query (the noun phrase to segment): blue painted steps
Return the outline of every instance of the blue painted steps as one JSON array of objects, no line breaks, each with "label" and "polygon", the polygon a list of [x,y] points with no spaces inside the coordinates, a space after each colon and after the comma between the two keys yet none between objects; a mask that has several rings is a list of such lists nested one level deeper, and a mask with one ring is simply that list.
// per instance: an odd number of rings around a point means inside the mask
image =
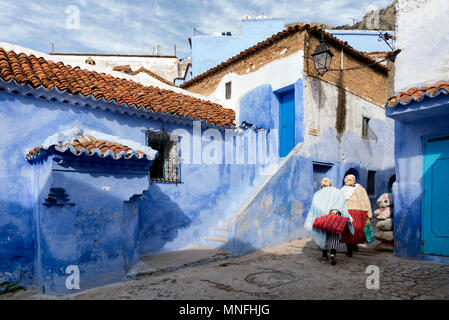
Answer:
[{"label": "blue painted steps", "polygon": [[207,236],[201,237],[204,241],[204,245],[214,248],[226,249],[230,234],[229,234],[234,217],[238,215],[243,207],[256,195],[260,185],[269,177],[264,175],[255,178],[253,182],[253,186],[246,188],[246,190],[237,193],[233,200],[228,207],[229,208],[224,209],[222,215],[221,213],[222,218],[218,220],[216,226],[210,228]]},{"label": "blue painted steps", "polygon": [[280,159],[280,162],[259,171],[265,174],[259,174],[255,177],[251,187],[249,187],[244,190],[239,190],[242,192],[236,192],[235,196],[230,204],[222,213],[222,218],[217,221],[217,225],[210,228],[207,236],[203,236],[203,245],[226,250],[228,249],[227,245],[229,240],[232,236],[230,233],[232,225],[238,216],[242,214],[268,182],[270,180],[281,170],[283,166],[291,161],[294,161],[294,156],[301,148],[302,144],[298,144],[289,152],[287,156]]}]

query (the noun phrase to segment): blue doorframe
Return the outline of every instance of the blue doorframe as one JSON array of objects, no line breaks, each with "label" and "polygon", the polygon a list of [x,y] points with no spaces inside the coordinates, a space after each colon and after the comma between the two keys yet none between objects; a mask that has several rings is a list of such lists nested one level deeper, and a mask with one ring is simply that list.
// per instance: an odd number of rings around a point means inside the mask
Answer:
[{"label": "blue doorframe", "polygon": [[447,182],[449,178],[449,134],[423,138],[423,187],[422,220],[421,247],[422,254],[426,254],[449,256],[449,185]]},{"label": "blue doorframe", "polygon": [[332,171],[334,164],[330,163],[314,162],[312,162],[313,170],[313,192],[315,192],[319,190],[321,186],[321,183],[322,179],[326,177],[331,179],[332,181]]},{"label": "blue doorframe", "polygon": [[295,144],[295,91],[293,87],[289,87],[288,90],[283,90],[278,93],[279,105],[279,156],[284,157],[294,148]]}]

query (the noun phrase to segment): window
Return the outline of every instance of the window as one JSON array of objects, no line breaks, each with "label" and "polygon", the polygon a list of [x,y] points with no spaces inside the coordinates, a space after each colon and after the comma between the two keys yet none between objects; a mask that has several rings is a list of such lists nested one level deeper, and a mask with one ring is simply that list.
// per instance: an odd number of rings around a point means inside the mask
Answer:
[{"label": "window", "polygon": [[171,182],[176,183],[180,182],[178,163],[178,137],[172,137],[163,131],[159,132],[146,131],[148,144],[151,148],[158,151],[158,155],[150,168],[150,177],[151,181]]},{"label": "window", "polygon": [[365,138],[369,138],[369,131],[370,133],[369,127],[369,123],[370,119],[366,117],[363,117],[362,124],[362,137]]},{"label": "window", "polygon": [[321,185],[321,180],[326,177],[330,177],[331,170],[332,168],[332,164],[322,163],[313,162],[313,188],[314,192],[318,191],[320,189]]},{"label": "window", "polygon": [[375,195],[375,179],[376,171],[368,171],[368,175],[367,190],[368,195]]},{"label": "window", "polygon": [[225,85],[225,95],[226,99],[231,99],[231,82],[227,82]]}]

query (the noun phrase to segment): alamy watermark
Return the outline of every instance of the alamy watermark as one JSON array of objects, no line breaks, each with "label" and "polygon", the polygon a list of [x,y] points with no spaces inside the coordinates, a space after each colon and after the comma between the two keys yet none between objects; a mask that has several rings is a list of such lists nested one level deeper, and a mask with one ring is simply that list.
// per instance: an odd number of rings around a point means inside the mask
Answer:
[{"label": "alamy watermark", "polygon": [[378,266],[374,265],[370,265],[366,268],[365,273],[369,275],[365,282],[366,288],[369,290],[378,290],[380,287],[380,270]]},{"label": "alamy watermark", "polygon": [[65,273],[70,275],[66,278],[65,287],[70,290],[76,289],[80,289],[80,274],[79,267],[75,265],[70,265],[66,267]]},{"label": "alamy watermark", "polygon": [[78,6],[74,5],[68,5],[65,10],[66,16],[65,25],[66,29],[71,30],[76,30],[80,29],[80,11]]},{"label": "alamy watermark", "polygon": [[278,153],[278,129],[273,129],[269,130],[252,128],[243,130],[241,128],[220,130],[214,128],[202,129],[200,121],[193,121],[192,134],[185,129],[179,128],[174,130],[169,133],[171,139],[175,141],[180,137],[179,144],[180,145],[178,159],[184,164],[255,164],[264,165],[277,164],[279,160]]}]

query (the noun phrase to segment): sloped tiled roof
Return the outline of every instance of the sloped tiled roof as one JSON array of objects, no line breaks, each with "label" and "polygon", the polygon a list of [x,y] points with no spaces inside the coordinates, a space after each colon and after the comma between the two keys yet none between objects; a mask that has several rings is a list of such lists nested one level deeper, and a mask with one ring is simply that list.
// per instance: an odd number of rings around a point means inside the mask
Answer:
[{"label": "sloped tiled roof", "polygon": [[114,66],[112,70],[115,71],[123,72],[127,73],[131,72],[131,68],[130,65],[120,65],[118,66]]},{"label": "sloped tiled roof", "polygon": [[135,75],[142,72],[146,73],[152,77],[164,83],[172,86],[176,86],[175,84],[165,79],[151,71],[143,67],[140,67],[140,68],[132,72],[131,71],[131,75]]},{"label": "sloped tiled roof", "polygon": [[72,140],[74,141],[58,144],[53,144],[47,147],[48,148],[39,147],[29,150],[25,157],[29,160],[34,160],[44,153],[41,151],[46,151],[53,148],[62,153],[69,151],[74,155],[79,156],[83,155],[92,156],[96,156],[102,158],[109,158],[117,160],[120,159],[139,159],[154,160],[153,156],[142,151],[138,150],[134,150],[125,145],[115,142],[97,139],[90,135],[86,134],[84,135],[78,135],[77,139]]},{"label": "sloped tiled roof", "polygon": [[426,97],[432,98],[437,96],[441,94],[449,94],[449,81],[439,81],[432,85],[427,85],[419,88],[415,87],[411,88],[406,91],[400,92],[393,96],[389,98],[387,102],[387,106],[391,107],[395,107],[399,104],[406,105],[413,101],[420,101]]},{"label": "sloped tiled roof", "polygon": [[373,55],[380,55],[387,56],[392,53],[389,51],[372,51],[370,52],[363,52],[366,54],[370,56]]},{"label": "sloped tiled roof", "polygon": [[56,52],[52,52],[48,54],[58,56],[58,55],[63,56],[88,56],[109,57],[132,57],[151,58],[177,58],[176,56],[168,55],[159,55],[139,54],[118,54],[98,53],[66,53]]},{"label": "sloped tiled roof", "polygon": [[103,73],[99,74],[95,71],[83,70],[79,67],[72,67],[61,62],[55,63],[50,60],[22,53],[17,54],[13,51],[7,52],[0,47],[0,79],[6,82],[14,81],[19,84],[27,84],[33,88],[43,87],[50,90],[56,87],[61,91],[66,91],[73,95],[82,95],[86,97],[91,95],[96,99],[104,98],[108,102],[115,101],[118,105],[134,106],[139,109],[177,116],[190,117],[194,119],[200,119],[219,126],[234,126],[235,114],[233,110],[225,108],[218,104],[166,89],[150,86],[145,86],[131,80],[121,79]]},{"label": "sloped tiled roof", "polygon": [[[180,85],[181,88],[186,88],[198,81],[218,72],[228,66],[236,62],[244,59],[250,55],[255,53],[264,48],[296,32],[305,30],[310,33],[320,36],[323,32],[318,26],[311,26],[308,24],[301,24],[289,27],[285,30],[280,32],[261,42],[245,50],[216,66]],[[324,37],[327,42],[339,48],[344,48],[347,53],[362,61],[368,63],[366,64],[376,63],[374,59],[368,55],[351,47],[347,42],[342,41],[328,32],[324,32]],[[382,72],[386,73],[391,70],[382,64],[377,63],[372,66],[374,68]]]}]

